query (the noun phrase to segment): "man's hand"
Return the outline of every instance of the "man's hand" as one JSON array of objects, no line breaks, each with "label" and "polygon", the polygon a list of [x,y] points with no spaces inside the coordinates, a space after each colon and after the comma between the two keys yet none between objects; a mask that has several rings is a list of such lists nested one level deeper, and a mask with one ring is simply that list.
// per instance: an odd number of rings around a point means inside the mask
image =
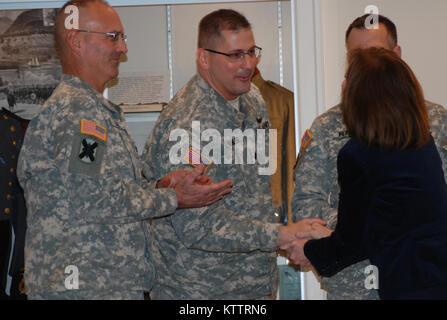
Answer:
[{"label": "man's hand", "polygon": [[[183,180],[190,174],[191,174],[192,170],[177,170],[170,173],[158,181],[156,185],[156,188],[175,188],[178,182],[182,181]],[[199,175],[195,180],[196,183],[204,185],[212,184],[212,180],[208,177],[203,175]]]},{"label": "man's hand", "polygon": [[295,235],[298,238],[308,238],[310,234],[310,238],[315,239],[319,239],[327,237],[329,237],[334,231],[330,229],[325,226],[318,223],[315,223],[311,225],[311,229],[310,231],[305,233],[299,232]]},{"label": "man's hand", "polygon": [[296,223],[292,224],[288,226],[281,226],[280,232],[278,236],[278,245],[282,250],[284,245],[295,240],[299,238],[312,238],[312,232],[315,232],[312,226],[313,224],[323,226],[324,226],[328,223],[318,218],[305,218]]},{"label": "man's hand", "polygon": [[283,246],[282,249],[287,251],[288,259],[292,261],[294,264],[304,266],[311,266],[310,262],[307,258],[304,253],[304,247],[308,240],[309,239],[298,239]]},{"label": "man's hand", "polygon": [[210,205],[222,199],[224,196],[232,191],[233,182],[229,179],[216,183],[212,183],[210,178],[201,175],[206,167],[202,164],[195,167],[193,170],[179,173],[178,174],[170,173],[175,175],[170,177],[169,185],[176,191],[178,202],[178,208],[196,208]]},{"label": "man's hand", "polygon": [[[281,249],[286,251],[288,258],[295,264],[303,266],[310,266],[311,264],[307,258],[304,253],[304,247],[309,239],[320,239],[325,237],[329,237],[332,233],[334,231],[326,227],[326,223],[322,220],[318,219],[303,219],[297,223],[290,226],[291,227],[287,232],[289,240],[290,238],[290,233],[296,230],[299,230],[294,233],[295,239],[287,242],[285,237],[283,238],[283,242],[279,245]],[[280,241],[278,237],[278,242]]]}]

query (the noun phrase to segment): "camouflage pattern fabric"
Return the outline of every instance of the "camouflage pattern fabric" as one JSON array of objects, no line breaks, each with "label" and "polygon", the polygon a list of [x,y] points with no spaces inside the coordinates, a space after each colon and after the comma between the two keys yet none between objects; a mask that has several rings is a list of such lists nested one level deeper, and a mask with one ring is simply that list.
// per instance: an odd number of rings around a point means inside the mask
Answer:
[{"label": "camouflage pattern fabric", "polygon": [[[152,248],[153,259],[156,271],[156,280],[151,295],[151,299],[263,299],[276,294],[278,283],[278,272],[275,253],[280,224],[275,223],[274,209],[269,188],[270,177],[258,173],[259,164],[235,164],[234,151],[230,154],[231,164],[225,164],[223,147],[220,155],[214,155],[216,160],[205,173],[215,181],[221,181],[228,178],[234,181],[232,193],[213,205],[197,209],[179,210],[172,216],[152,220],[153,237]],[[201,132],[212,129],[219,142],[225,143],[224,129],[256,129],[260,127],[268,127],[267,109],[258,89],[253,86],[249,92],[239,97],[240,107],[239,112],[210,87],[199,75],[195,75],[174,98],[163,111],[148,140],[143,153],[142,159],[148,176],[161,177],[175,169],[192,168],[187,162],[176,164],[171,163],[169,155],[179,140],[170,141],[170,134],[176,129],[183,129],[189,136],[185,141],[184,148],[188,148],[191,142],[193,121],[200,121]],[[209,143],[202,143],[201,152]],[[245,143],[243,152],[247,154],[247,147]]]},{"label": "camouflage pattern fabric", "polygon": [[30,123],[19,158],[18,173],[19,180],[24,190],[28,209],[27,230],[25,248],[25,281],[29,298],[45,293],[66,291],[65,281],[68,275],[64,273],[68,265],[78,268],[79,290],[143,291],[151,288],[153,269],[146,251],[146,236],[150,229],[144,229],[142,220],[152,217],[169,214],[175,211],[177,204],[175,192],[171,189],[155,190],[141,177],[142,167],[138,157],[136,146],[130,137],[120,108],[105,99],[98,91],[82,80],[74,76],[64,75],[57,89]]},{"label": "camouflage pattern fabric", "polygon": [[144,300],[144,292],[135,290],[133,291],[126,291],[113,289],[111,290],[102,290],[98,291],[90,290],[74,290],[59,292],[39,293],[34,295],[34,300]]},{"label": "camouflage pattern fabric", "polygon": [[[340,106],[339,104],[321,115],[314,121],[310,129],[312,138],[306,148],[301,147],[295,170],[295,190],[292,202],[294,221],[309,217],[317,217],[329,221],[329,227],[334,229],[337,222],[337,215],[339,188],[337,181],[337,158],[339,151],[350,138],[343,124]],[[379,299],[377,290],[365,288],[365,281],[369,274],[365,274],[365,268],[371,264],[367,259],[347,268],[330,278],[323,278],[321,283],[323,287],[327,289],[328,300],[351,299]],[[447,179],[447,110],[440,106],[430,102],[426,102],[431,126],[431,131],[443,162],[443,169]]]}]

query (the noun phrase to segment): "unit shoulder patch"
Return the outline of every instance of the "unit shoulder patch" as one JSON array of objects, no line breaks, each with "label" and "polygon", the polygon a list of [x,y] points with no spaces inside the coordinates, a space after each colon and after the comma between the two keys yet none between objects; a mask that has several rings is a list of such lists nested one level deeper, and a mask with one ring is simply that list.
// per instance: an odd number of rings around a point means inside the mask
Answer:
[{"label": "unit shoulder patch", "polygon": [[80,132],[74,135],[68,171],[71,173],[82,174],[93,177],[100,174],[103,161],[107,146],[104,140],[100,137],[86,132],[82,133]]}]

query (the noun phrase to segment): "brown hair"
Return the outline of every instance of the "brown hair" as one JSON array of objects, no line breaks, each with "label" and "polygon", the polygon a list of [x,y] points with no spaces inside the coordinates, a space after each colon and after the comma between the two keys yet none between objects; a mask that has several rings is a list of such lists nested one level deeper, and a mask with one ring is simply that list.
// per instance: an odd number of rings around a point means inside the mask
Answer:
[{"label": "brown hair", "polygon": [[198,48],[206,48],[209,46],[211,47],[217,45],[216,41],[221,39],[221,31],[226,30],[230,30],[235,31],[237,30],[251,28],[251,26],[247,19],[241,14],[233,10],[229,9],[221,9],[210,13],[204,17],[202,19],[199,24],[198,43]]},{"label": "brown hair", "polygon": [[[388,18],[382,15],[378,15],[378,20],[379,24],[381,24],[386,28],[388,36],[390,43],[391,49],[397,46],[398,42],[397,29],[394,23]],[[345,42],[347,43],[349,36],[353,29],[359,29],[361,30],[366,29],[366,21],[372,14],[366,14],[362,16],[355,19],[348,28],[345,35]]]},{"label": "brown hair", "polygon": [[371,48],[367,49],[356,49],[349,53],[348,58],[349,65],[346,75],[346,84],[342,96],[342,108],[343,120],[350,134],[357,137],[361,141],[369,145],[373,145],[385,150],[403,149],[410,148],[418,149],[427,143],[430,136],[428,116],[421,86],[409,66],[392,51],[381,48]]}]

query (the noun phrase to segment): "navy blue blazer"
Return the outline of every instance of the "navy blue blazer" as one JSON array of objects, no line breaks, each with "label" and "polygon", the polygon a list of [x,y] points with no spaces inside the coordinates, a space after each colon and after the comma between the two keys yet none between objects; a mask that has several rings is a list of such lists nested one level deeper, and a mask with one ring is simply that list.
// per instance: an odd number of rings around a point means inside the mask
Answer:
[{"label": "navy blue blazer", "polygon": [[317,240],[309,240],[303,249],[306,256],[322,276],[330,277],[350,265],[367,258],[379,269],[379,294],[382,299],[447,299],[447,188],[440,157],[432,138],[425,146],[418,150],[404,150],[385,152],[373,147],[367,147],[354,137],[340,150],[338,157],[338,176],[340,187],[338,221],[334,232],[330,237]]}]

